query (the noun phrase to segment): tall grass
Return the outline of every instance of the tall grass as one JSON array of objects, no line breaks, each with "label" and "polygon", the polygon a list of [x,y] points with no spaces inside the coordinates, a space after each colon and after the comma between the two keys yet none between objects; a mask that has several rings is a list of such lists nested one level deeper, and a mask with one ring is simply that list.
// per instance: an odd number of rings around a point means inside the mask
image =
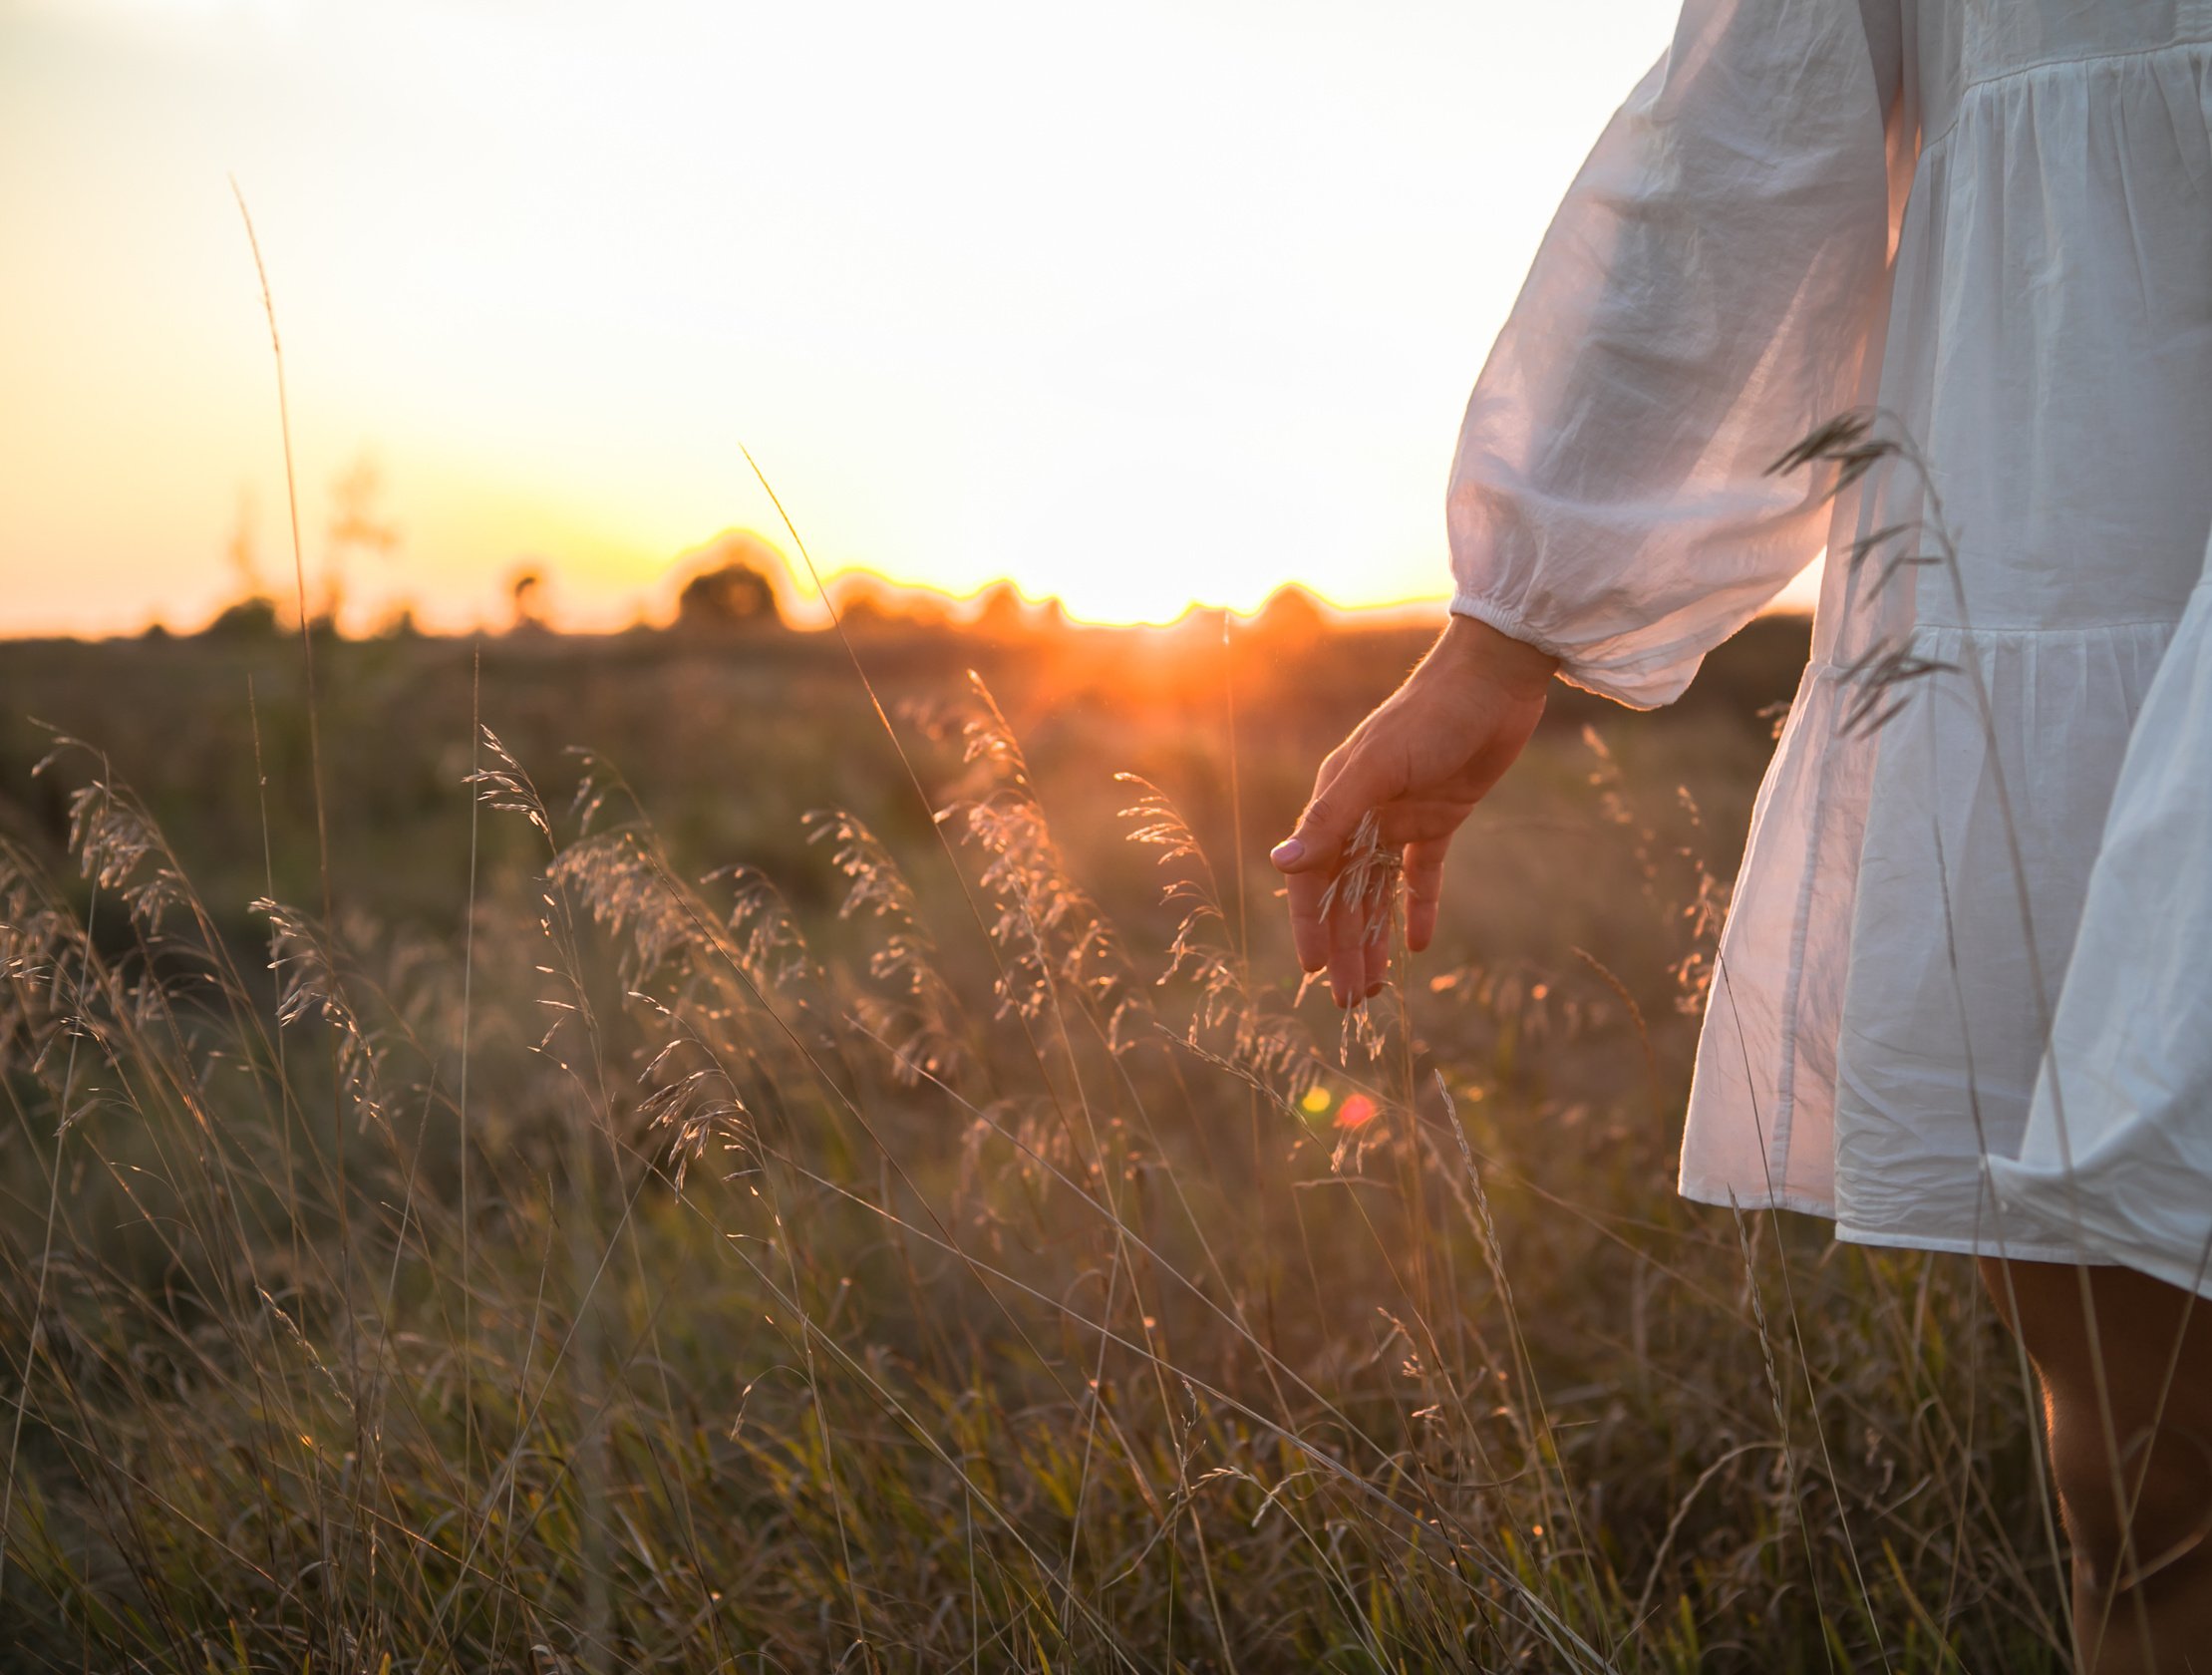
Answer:
[{"label": "tall grass", "polygon": [[[61,737],[38,771],[68,814],[63,841],[0,837],[0,1079],[13,1129],[0,1153],[0,1347],[13,1389],[0,1531],[0,1656],[10,1667],[213,1671],[576,1670],[2054,1669],[2062,1662],[2024,1393],[1965,1277],[1935,1260],[1830,1247],[1771,1218],[1726,1223],[1663,1198],[1684,1033],[1709,969],[1720,900],[1689,796],[1661,811],[1594,732],[1578,770],[1614,837],[1608,934],[1552,972],[1507,954],[1416,976],[1401,939],[1382,1001],[1315,1035],[1301,988],[1271,975],[1248,925],[1236,685],[1223,681],[1231,885],[1161,785],[1123,776],[1120,818],[1171,911],[1091,887],[1058,834],[1024,744],[983,681],[896,726],[848,637],[843,645],[929,830],[902,845],[851,807],[807,812],[780,867],[666,835],[610,760],[562,759],[563,799],[483,721],[480,660],[470,670],[471,727],[428,796],[471,801],[454,934],[339,889],[337,827],[292,495],[317,911],[280,896],[259,703],[249,686],[259,896],[209,900],[156,815],[93,748]],[[774,734],[789,762],[853,740],[789,689]],[[767,754],[738,758],[723,804],[770,809],[782,785]],[[238,829],[199,783],[182,805],[210,831]],[[1115,662],[1099,696],[1119,717],[1139,675]],[[292,486],[281,340],[261,275]],[[1395,880],[1370,863],[1343,886],[1387,901]],[[426,879],[444,858],[401,850],[385,870]],[[650,708],[627,735],[640,748],[671,726]],[[486,875],[483,818],[511,828]]]},{"label": "tall grass", "polygon": [[[64,742],[45,773],[70,791],[67,848],[0,846],[0,1076],[14,1130],[0,1159],[0,1329],[11,1421],[0,1641],[19,1668],[270,1669],[2028,1670],[2063,1667],[2021,1377],[1961,1264],[1829,1245],[1816,1228],[1696,1211],[1666,1195],[1684,1045],[1717,897],[1689,811],[1596,740],[1551,767],[1606,810],[1609,938],[1405,975],[1344,1039],[1242,935],[1240,893],[1158,784],[1124,784],[1125,836],[1155,866],[1169,909],[1086,883],[1021,741],[981,683],[911,720],[907,744],[948,855],[823,809],[773,868],[685,844],[602,759],[528,761],[483,731],[443,793],[474,798],[504,866],[454,874],[454,935],[356,912],[204,899],[166,833],[95,752]],[[774,804],[738,763],[730,796]]]}]

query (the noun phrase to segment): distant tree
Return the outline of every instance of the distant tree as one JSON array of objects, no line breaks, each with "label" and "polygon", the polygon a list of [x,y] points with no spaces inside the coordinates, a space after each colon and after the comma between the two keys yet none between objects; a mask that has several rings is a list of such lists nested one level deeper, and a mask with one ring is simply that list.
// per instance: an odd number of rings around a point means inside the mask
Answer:
[{"label": "distant tree", "polygon": [[1254,626],[1257,634],[1266,639],[1289,645],[1303,645],[1319,638],[1328,631],[1328,620],[1320,603],[1311,592],[1294,582],[1281,587],[1269,597]]},{"label": "distant tree", "polygon": [[691,576],[678,596],[678,620],[681,627],[715,630],[747,626],[780,626],[783,618],[772,581],[762,571],[741,560],[731,560]]},{"label": "distant tree", "polygon": [[897,620],[899,615],[882,589],[863,577],[850,577],[841,581],[834,591],[834,601],[839,621],[848,627],[881,626]]},{"label": "distant tree", "polygon": [[894,614],[918,625],[941,628],[948,624],[954,614],[948,596],[930,589],[911,587],[900,593],[893,607]]},{"label": "distant tree", "polygon": [[384,484],[382,472],[373,454],[365,450],[331,484],[332,511],[329,524],[320,598],[313,614],[335,623],[346,599],[346,556],[355,551],[377,559],[389,559],[401,543],[400,529],[381,511]]},{"label": "distant tree", "polygon": [[943,628],[957,616],[968,615],[951,596],[924,586],[894,583],[869,571],[846,571],[831,584],[831,594],[841,619],[848,624],[879,626],[896,625]]},{"label": "distant tree", "polygon": [[200,632],[205,636],[223,639],[273,638],[282,631],[282,623],[277,603],[264,594],[253,593],[223,608]]},{"label": "distant tree", "polygon": [[512,573],[507,584],[511,609],[510,632],[545,632],[550,627],[543,615],[547,593],[547,578],[543,572],[532,566],[525,565]]},{"label": "distant tree", "polygon": [[675,556],[667,573],[683,579],[675,602],[677,627],[695,631],[720,632],[739,627],[777,627],[784,621],[781,605],[784,586],[791,572],[785,554],[777,545],[753,529],[732,526]]},{"label": "distant tree", "polygon": [[233,527],[224,549],[235,578],[239,594],[198,632],[206,636],[229,639],[273,638],[283,627],[279,605],[266,588],[257,564],[254,534],[255,512],[251,492],[242,486],[238,493]]},{"label": "distant tree", "polygon": [[241,486],[237,494],[235,514],[232,531],[225,548],[226,556],[235,574],[241,599],[249,599],[265,595],[268,590],[259,573],[255,538],[256,510],[250,487]]},{"label": "distant tree", "polygon": [[1003,580],[990,585],[980,596],[972,623],[975,632],[994,636],[1013,636],[1025,632],[1028,626],[1028,614],[1018,590],[1012,582]]}]

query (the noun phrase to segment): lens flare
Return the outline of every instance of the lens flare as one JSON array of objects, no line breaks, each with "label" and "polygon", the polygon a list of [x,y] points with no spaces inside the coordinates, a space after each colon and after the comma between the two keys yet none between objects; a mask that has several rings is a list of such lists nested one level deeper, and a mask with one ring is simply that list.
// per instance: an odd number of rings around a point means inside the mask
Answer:
[{"label": "lens flare", "polygon": [[1353,1094],[1345,1100],[1334,1123],[1337,1128],[1347,1130],[1356,1130],[1366,1125],[1378,1115],[1378,1107],[1372,1099],[1363,1094]]}]

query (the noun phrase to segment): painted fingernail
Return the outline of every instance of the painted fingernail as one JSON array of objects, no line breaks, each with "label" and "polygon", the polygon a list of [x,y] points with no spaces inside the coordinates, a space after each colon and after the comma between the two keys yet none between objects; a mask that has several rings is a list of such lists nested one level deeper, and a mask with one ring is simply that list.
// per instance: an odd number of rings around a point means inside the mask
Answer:
[{"label": "painted fingernail", "polygon": [[1270,851],[1270,861],[1279,866],[1288,866],[1296,863],[1304,855],[1304,845],[1298,838],[1285,838]]}]

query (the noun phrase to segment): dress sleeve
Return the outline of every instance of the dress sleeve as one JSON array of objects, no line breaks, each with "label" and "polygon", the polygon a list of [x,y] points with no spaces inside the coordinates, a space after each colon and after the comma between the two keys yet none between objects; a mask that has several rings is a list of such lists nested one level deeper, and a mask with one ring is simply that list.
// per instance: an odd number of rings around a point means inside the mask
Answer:
[{"label": "dress sleeve", "polygon": [[1670,702],[1686,687],[1706,652],[1740,626],[1817,553],[1827,482],[1766,474],[1780,453],[1855,401],[1862,357],[1883,297],[1891,230],[1888,126],[1902,72],[1896,0],[1688,0],[1671,48],[1611,122],[1563,201],[1469,401],[1450,480],[1447,513],[1455,586],[1452,608],[1560,656],[1566,679],[1637,708]]}]

